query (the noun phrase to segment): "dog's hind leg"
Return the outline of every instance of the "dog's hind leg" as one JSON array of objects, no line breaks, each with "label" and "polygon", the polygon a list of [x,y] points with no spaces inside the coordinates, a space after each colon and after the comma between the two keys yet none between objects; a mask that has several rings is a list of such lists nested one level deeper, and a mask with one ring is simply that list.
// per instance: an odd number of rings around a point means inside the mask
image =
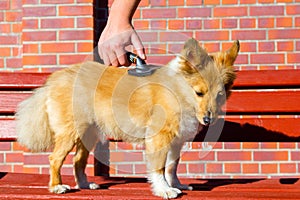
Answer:
[{"label": "dog's hind leg", "polygon": [[88,182],[87,179],[87,177],[85,173],[85,170],[89,154],[89,152],[82,142],[80,142],[77,144],[77,148],[76,153],[74,159],[74,166],[75,176],[75,180],[77,184],[76,188],[87,189],[98,189],[100,188],[98,184],[92,182]]},{"label": "dog's hind leg", "polygon": [[171,187],[177,188],[181,190],[191,190],[194,189],[190,186],[181,184],[177,176],[177,167],[179,162],[180,156],[180,152],[183,145],[181,141],[180,143],[173,143],[168,153],[167,158],[165,169],[165,177],[168,183]]},{"label": "dog's hind leg", "polygon": [[74,148],[75,142],[74,144],[74,139],[71,137],[69,137],[64,134],[58,134],[56,138],[55,137],[55,142],[54,149],[52,153],[49,157],[50,165],[50,177],[49,188],[50,192],[57,193],[57,194],[64,193],[70,190],[70,186],[66,185],[62,185],[62,182],[60,172],[61,168],[66,157],[69,153]]}]

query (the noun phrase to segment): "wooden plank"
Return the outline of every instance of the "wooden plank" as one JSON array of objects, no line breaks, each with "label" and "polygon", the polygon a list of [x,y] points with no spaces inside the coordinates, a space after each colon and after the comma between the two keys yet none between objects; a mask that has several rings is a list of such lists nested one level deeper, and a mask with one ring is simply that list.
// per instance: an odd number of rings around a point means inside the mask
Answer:
[{"label": "wooden plank", "polygon": [[259,86],[260,87],[283,86],[287,87],[292,86],[300,86],[300,70],[245,70],[241,71],[237,71],[237,78],[235,81],[234,86],[237,87],[252,87],[254,88]]},{"label": "wooden plank", "polygon": [[22,101],[29,97],[31,94],[32,96],[32,92],[27,92],[9,91],[0,91],[0,114],[13,114],[16,110],[18,104]]},{"label": "wooden plank", "polygon": [[300,112],[300,89],[291,89],[287,90],[278,89],[274,90],[237,90],[233,91],[231,96],[229,98],[225,107],[226,112],[232,112],[237,113],[235,112],[245,113],[250,112],[265,113],[263,112],[272,113],[289,113]]},{"label": "wooden plank", "polygon": [[[261,113],[265,112],[270,113],[293,113],[300,112],[300,89],[291,89],[289,90],[234,90],[227,103],[224,110],[229,113],[241,113],[254,112]],[[23,100],[29,97],[33,93],[29,91],[28,92],[10,91],[0,91],[0,113],[14,113],[18,104]]]},{"label": "wooden plank", "polygon": [[17,72],[1,72],[0,75],[0,88],[7,88],[5,89],[12,88],[35,88],[40,86],[45,83],[45,82],[47,78],[51,73],[37,73]]},{"label": "wooden plank", "polygon": [[[97,176],[92,176],[88,177],[88,181],[93,181],[101,186],[100,190],[75,189],[74,177],[71,175],[63,175],[62,178],[64,184],[71,185],[71,191],[65,194],[50,194],[47,187],[49,178],[49,174],[32,174],[10,173],[0,173],[0,199],[26,199],[30,200],[37,199],[71,199],[75,200],[92,199],[114,200],[125,199],[142,199],[157,200],[162,199],[152,195],[150,184],[148,183],[146,178],[125,178],[121,177],[117,178],[105,178]],[[185,184],[193,186],[193,191],[184,191],[180,199],[193,200],[193,199],[222,200],[234,199],[243,200],[263,199],[267,200],[292,199],[300,199],[300,184],[297,178],[291,179],[290,184],[281,184],[281,179],[194,179],[181,178],[180,181]]]},{"label": "wooden plank", "polygon": [[[245,70],[237,72],[237,78],[234,85],[236,87],[254,87],[260,86],[258,87],[284,86],[288,87],[289,86],[300,86],[300,70]],[[0,88],[33,88],[41,86],[47,78],[51,73],[39,73],[17,72],[0,72]]]},{"label": "wooden plank", "polygon": [[16,139],[15,121],[13,117],[0,117],[0,141],[6,140],[8,141],[12,141],[16,140]]},{"label": "wooden plank", "polygon": [[[212,137],[208,136],[206,138],[207,129],[201,132],[197,137],[195,141],[216,141],[225,142],[229,141],[248,142],[252,141],[263,142],[268,142],[273,141],[280,142],[289,141],[291,142],[300,141],[300,115],[283,115],[279,116],[273,115],[265,115],[263,116],[226,116],[225,124],[223,124],[222,119],[214,126],[209,127],[210,131],[216,134],[220,134]],[[0,140],[16,140],[15,122],[13,117],[0,117]]]}]

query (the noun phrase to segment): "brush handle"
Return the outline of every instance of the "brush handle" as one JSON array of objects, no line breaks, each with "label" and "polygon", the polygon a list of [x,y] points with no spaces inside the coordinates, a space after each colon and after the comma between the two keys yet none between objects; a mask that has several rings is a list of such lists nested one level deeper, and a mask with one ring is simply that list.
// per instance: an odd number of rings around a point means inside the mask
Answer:
[{"label": "brush handle", "polygon": [[146,62],[135,54],[131,52],[127,52],[126,54],[127,58],[131,63],[136,64],[137,68],[139,66],[145,65],[146,63]]}]

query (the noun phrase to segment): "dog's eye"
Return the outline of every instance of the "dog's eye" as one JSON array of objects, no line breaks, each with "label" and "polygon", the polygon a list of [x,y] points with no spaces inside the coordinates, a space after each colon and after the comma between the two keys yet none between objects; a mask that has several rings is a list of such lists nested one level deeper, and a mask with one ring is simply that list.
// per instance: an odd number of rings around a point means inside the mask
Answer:
[{"label": "dog's eye", "polygon": [[222,92],[219,92],[218,95],[220,97],[221,97],[226,93]]},{"label": "dog's eye", "polygon": [[200,97],[203,97],[205,95],[201,92],[199,92],[195,91],[196,95]]}]

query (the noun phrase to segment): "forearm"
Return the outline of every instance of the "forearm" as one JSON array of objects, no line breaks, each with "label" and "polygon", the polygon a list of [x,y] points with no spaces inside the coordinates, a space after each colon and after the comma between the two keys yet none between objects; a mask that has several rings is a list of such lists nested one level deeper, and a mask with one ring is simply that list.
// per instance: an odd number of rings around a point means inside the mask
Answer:
[{"label": "forearm", "polygon": [[121,25],[122,27],[123,23],[125,25],[131,24],[131,21],[135,11],[137,8],[137,7],[141,0],[114,0],[114,1],[111,7],[108,19],[108,24]]}]

